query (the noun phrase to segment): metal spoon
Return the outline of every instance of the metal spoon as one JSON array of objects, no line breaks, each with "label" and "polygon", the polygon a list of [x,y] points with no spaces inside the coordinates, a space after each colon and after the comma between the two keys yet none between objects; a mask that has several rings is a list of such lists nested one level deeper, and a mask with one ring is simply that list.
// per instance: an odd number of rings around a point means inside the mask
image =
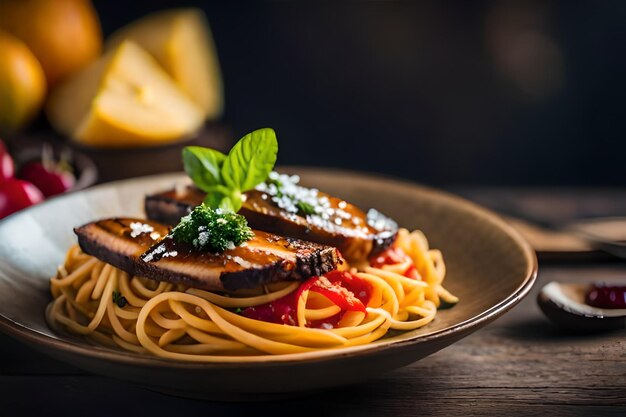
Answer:
[{"label": "metal spoon", "polygon": [[594,307],[585,303],[585,297],[591,286],[590,284],[578,284],[551,282],[544,286],[538,295],[537,301],[540,308],[549,319],[561,327],[580,332],[596,332],[622,329],[626,328],[626,309],[607,309]]},{"label": "metal spoon", "polygon": [[620,258],[626,259],[626,217],[602,217],[583,219],[565,223],[561,223],[553,221],[519,210],[519,208],[512,206],[498,207],[498,209],[501,213],[522,219],[543,228],[554,231],[570,233],[582,239],[587,242],[593,247],[601,251]]},{"label": "metal spoon", "polygon": [[577,221],[564,226],[564,230],[568,231],[582,238],[598,249],[615,256],[626,259],[626,217],[602,217]]}]

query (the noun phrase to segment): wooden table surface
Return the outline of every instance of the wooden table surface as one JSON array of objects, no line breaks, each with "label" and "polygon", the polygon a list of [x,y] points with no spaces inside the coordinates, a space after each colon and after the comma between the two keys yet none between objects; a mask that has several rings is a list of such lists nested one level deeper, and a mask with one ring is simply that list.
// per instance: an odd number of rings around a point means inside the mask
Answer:
[{"label": "wooden table surface", "polygon": [[[535,301],[538,290],[548,281],[584,282],[594,280],[626,282],[626,261],[583,262],[569,261],[565,263],[541,263],[538,280],[530,295],[511,311],[493,323],[455,344],[416,363],[355,386],[337,389],[303,398],[264,403],[213,403],[172,397],[148,391],[119,381],[90,374],[37,353],[4,335],[0,335],[0,416],[73,415],[100,415],[107,416],[140,415],[150,416],[203,415],[218,416],[235,414],[284,416],[317,415],[391,416],[522,415],[569,416],[574,415],[600,416],[605,415],[626,416],[626,331],[592,335],[577,335],[554,328],[542,314]],[[473,189],[468,196],[479,196],[481,191]]]}]

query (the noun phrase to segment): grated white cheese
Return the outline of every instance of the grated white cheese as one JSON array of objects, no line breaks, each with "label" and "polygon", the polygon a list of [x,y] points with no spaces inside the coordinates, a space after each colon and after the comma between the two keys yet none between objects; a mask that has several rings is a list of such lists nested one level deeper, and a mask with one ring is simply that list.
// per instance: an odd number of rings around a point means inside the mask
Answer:
[{"label": "grated white cheese", "polygon": [[263,182],[255,188],[263,193],[262,199],[269,199],[286,212],[285,217],[292,221],[298,221],[298,216],[302,215],[298,205],[303,204],[312,206],[314,213],[305,215],[307,221],[312,225],[323,229],[353,237],[366,237],[370,235],[370,231],[364,221],[357,217],[353,217],[351,213],[345,210],[349,207],[347,201],[339,201],[336,208],[332,207],[330,199],[326,196],[320,196],[318,190],[314,188],[308,188],[298,185],[300,179],[297,175],[291,176],[271,171],[269,179],[280,183],[280,190],[275,183]]},{"label": "grated white cheese", "polygon": [[154,231],[154,228],[150,225],[139,222],[131,222],[130,226],[131,230],[130,237],[135,238],[144,233],[150,233]]},{"label": "grated white cheese", "polygon": [[367,223],[373,228],[380,231],[396,229],[397,225],[393,220],[387,217],[375,209],[371,208],[367,214]]},{"label": "grated white cheese", "polygon": [[314,188],[307,188],[298,185],[300,177],[296,175],[290,176],[272,171],[269,176],[270,179],[281,183],[280,191],[275,183],[261,183],[255,188],[259,191],[265,193],[261,198],[266,199],[268,198],[264,195],[268,195],[277,206],[289,213],[296,214],[299,212],[298,204],[305,204],[313,207],[315,214],[327,219],[332,213],[328,214],[327,209],[330,209],[330,203],[327,197],[318,197],[319,191]]},{"label": "grated white cheese", "polygon": [[144,261],[146,262],[150,262],[154,259],[154,255],[155,256],[162,253],[166,251],[166,249],[164,245],[161,245],[156,248],[153,251],[143,258]]},{"label": "grated white cheese", "polygon": [[192,243],[193,243],[194,246],[199,247],[197,246],[202,247],[206,245],[209,239],[210,235],[211,234],[209,230],[206,230],[206,227],[202,226],[198,229],[200,232],[198,238],[194,239]]}]

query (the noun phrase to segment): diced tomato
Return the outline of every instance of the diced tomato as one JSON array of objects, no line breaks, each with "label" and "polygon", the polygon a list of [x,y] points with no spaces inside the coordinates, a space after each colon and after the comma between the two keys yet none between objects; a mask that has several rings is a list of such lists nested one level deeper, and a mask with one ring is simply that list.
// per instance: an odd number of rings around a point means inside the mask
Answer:
[{"label": "diced tomato", "polygon": [[293,325],[297,325],[297,300],[294,292],[284,297],[269,303],[257,306],[249,307],[243,310],[241,314],[246,317],[253,319],[271,323]]},{"label": "diced tomato", "polygon": [[297,304],[300,297],[304,291],[308,289],[317,281],[318,277],[313,277],[300,285],[297,290],[283,297],[272,302],[257,306],[249,307],[245,309],[241,312],[242,315],[249,318],[272,323],[292,325],[297,325]]},{"label": "diced tomato", "polygon": [[346,288],[337,283],[333,283],[325,277],[320,277],[311,288],[310,291],[316,292],[324,296],[338,306],[343,310],[352,311],[358,311],[365,312],[365,306],[355,295]]},{"label": "diced tomato", "polygon": [[372,285],[367,281],[347,272],[336,271],[332,271],[324,275],[331,283],[341,286],[346,289],[365,306],[367,305],[370,299],[373,289]]},{"label": "diced tomato", "polygon": [[376,255],[374,258],[370,259],[370,263],[373,267],[378,268],[384,265],[392,265],[402,263],[406,261],[407,255],[399,248],[391,247]]},{"label": "diced tomato", "polygon": [[267,304],[247,308],[242,311],[242,315],[249,318],[274,323],[292,325],[297,325],[297,302],[304,291],[309,290],[321,294],[341,308],[342,312],[323,320],[318,320],[306,324],[310,327],[335,327],[346,311],[355,311],[366,312],[365,307],[369,301],[373,289],[370,283],[347,272],[333,271],[321,277],[313,277],[304,282],[297,290],[279,299]]},{"label": "diced tomato", "polygon": [[411,265],[404,273],[403,275],[409,278],[417,280],[421,280],[421,277],[417,269],[414,265]]},{"label": "diced tomato", "polygon": [[410,258],[402,249],[395,247],[391,247],[380,253],[376,256],[370,259],[370,264],[376,268],[380,268],[385,265],[401,264],[407,261],[411,261],[411,264],[403,274],[405,276],[412,279],[421,280],[419,273]]}]

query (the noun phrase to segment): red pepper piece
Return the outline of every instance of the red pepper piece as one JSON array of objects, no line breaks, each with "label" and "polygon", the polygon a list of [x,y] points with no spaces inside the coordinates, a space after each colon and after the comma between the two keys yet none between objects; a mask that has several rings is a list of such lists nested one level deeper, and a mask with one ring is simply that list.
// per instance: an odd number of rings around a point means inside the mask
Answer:
[{"label": "red pepper piece", "polygon": [[340,285],[340,283],[333,283],[326,277],[320,277],[310,289],[310,291],[316,292],[324,296],[342,309],[348,311],[358,311],[365,312],[365,306],[355,295],[346,288]]},{"label": "red pepper piece", "polygon": [[370,260],[371,265],[376,268],[380,268],[385,265],[389,265],[400,264],[410,260],[411,264],[403,274],[406,277],[417,280],[421,280],[421,276],[414,265],[410,257],[400,248],[389,248],[384,251]]},{"label": "red pepper piece", "polygon": [[345,311],[355,311],[366,312],[365,307],[369,301],[373,288],[368,282],[346,272],[332,271],[322,277],[312,277],[300,285],[297,290],[286,296],[267,304],[247,308],[242,311],[242,315],[249,318],[273,323],[293,325],[297,325],[297,303],[303,292],[307,290],[316,292],[326,297],[341,308],[342,312],[331,318],[310,323],[311,327],[320,327],[325,323],[332,324],[338,322]]},{"label": "red pepper piece", "polygon": [[300,297],[303,292],[311,287],[320,278],[316,277],[312,277],[300,285],[297,290],[281,298],[269,303],[257,306],[249,307],[245,309],[241,312],[242,315],[249,318],[272,323],[293,325],[297,325],[297,304]]},{"label": "red pepper piece", "polygon": [[370,264],[375,268],[379,268],[384,265],[392,265],[402,263],[406,261],[407,255],[399,248],[390,247],[377,255],[370,260]]}]

